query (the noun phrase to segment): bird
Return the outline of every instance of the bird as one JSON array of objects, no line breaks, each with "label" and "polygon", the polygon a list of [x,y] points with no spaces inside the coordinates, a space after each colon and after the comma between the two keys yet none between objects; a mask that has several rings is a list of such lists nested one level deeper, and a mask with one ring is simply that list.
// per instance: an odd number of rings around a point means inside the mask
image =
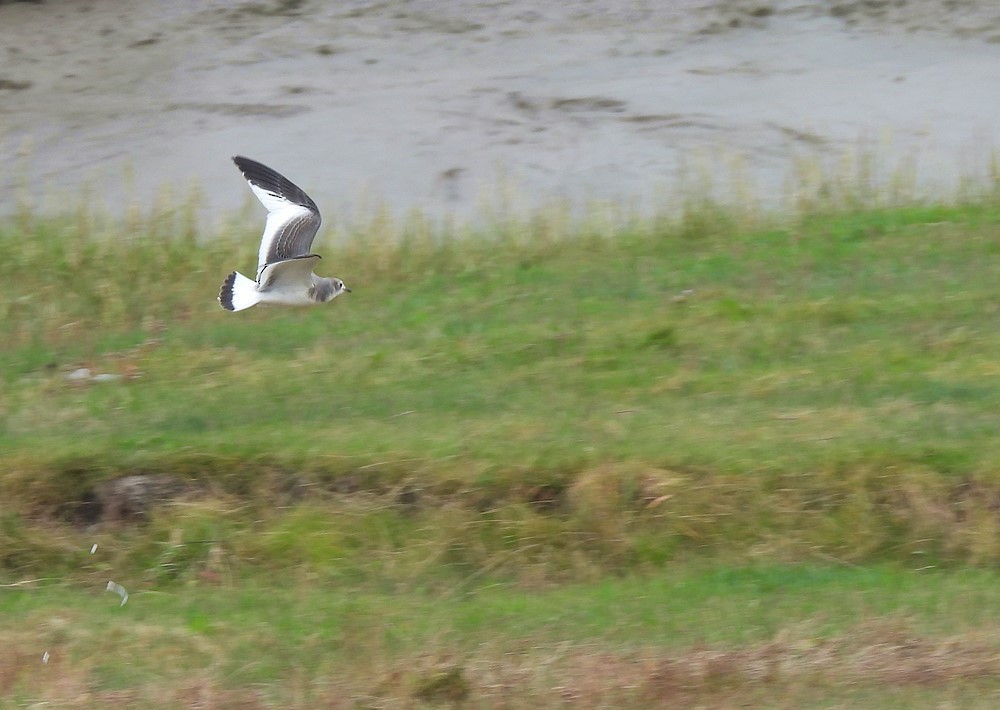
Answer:
[{"label": "bird", "polygon": [[228,311],[242,311],[260,303],[286,305],[312,305],[331,301],[342,293],[352,291],[338,278],[319,277],[313,271],[321,257],[310,251],[321,222],[321,215],[314,201],[300,188],[276,171],[258,162],[242,156],[234,156],[232,160],[240,170],[255,195],[268,211],[259,251],[256,278],[252,280],[237,271],[231,272],[222,284],[218,298],[220,305]]}]

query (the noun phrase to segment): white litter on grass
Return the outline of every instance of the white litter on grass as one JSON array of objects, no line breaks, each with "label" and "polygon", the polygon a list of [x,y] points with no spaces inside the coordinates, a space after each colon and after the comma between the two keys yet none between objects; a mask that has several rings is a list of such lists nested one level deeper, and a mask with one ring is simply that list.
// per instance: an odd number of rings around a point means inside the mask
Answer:
[{"label": "white litter on grass", "polygon": [[48,663],[49,658],[49,654],[47,650],[43,654],[42,658],[42,662],[46,664]]},{"label": "white litter on grass", "polygon": [[128,593],[123,586],[112,581],[109,581],[107,587],[107,591],[111,591],[117,593],[121,598],[121,602],[120,606],[124,606],[128,599]]},{"label": "white litter on grass", "polygon": [[90,554],[93,555],[96,551],[98,547],[99,546],[95,543],[92,547],[90,551]]},{"label": "white litter on grass", "polygon": [[101,373],[95,374],[88,368],[79,368],[66,374],[65,379],[71,382],[94,382],[96,383],[117,381],[122,379],[122,375],[111,373]]},{"label": "white litter on grass", "polygon": [[92,382],[108,382],[117,381],[122,379],[122,375],[118,374],[106,373],[101,373],[92,376],[91,379]]}]

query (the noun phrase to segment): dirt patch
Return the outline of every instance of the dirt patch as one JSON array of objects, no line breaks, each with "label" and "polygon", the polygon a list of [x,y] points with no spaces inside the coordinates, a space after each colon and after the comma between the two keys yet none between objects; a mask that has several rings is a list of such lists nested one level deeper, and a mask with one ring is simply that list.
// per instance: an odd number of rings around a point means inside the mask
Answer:
[{"label": "dirt patch", "polygon": [[21,81],[13,79],[0,78],[0,91],[22,91],[30,88],[33,86],[33,82],[29,81]]},{"label": "dirt patch", "polygon": [[833,0],[823,3],[830,16],[844,22],[849,26],[880,29],[889,28],[901,28],[909,32],[947,33],[959,37],[974,37],[987,38],[1000,29],[1000,6],[980,0],[951,0],[947,2],[933,2],[929,0]]},{"label": "dirt patch", "polygon": [[[216,114],[226,116],[255,116],[273,118],[289,117],[309,111],[309,107],[284,104],[200,103],[177,103],[166,106],[167,110],[185,110]],[[305,93],[303,90],[288,92],[291,93]]]},{"label": "dirt patch", "polygon": [[187,492],[190,487],[181,479],[165,474],[133,474],[103,482],[98,486],[96,498],[100,506],[100,517],[106,521],[130,521],[145,520],[155,507],[170,502]]}]

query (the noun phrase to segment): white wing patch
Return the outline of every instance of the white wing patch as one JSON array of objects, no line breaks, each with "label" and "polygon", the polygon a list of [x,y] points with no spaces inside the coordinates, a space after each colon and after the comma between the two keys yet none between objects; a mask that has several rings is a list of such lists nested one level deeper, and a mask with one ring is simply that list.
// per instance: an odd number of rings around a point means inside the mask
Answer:
[{"label": "white wing patch", "polygon": [[276,239],[290,223],[300,219],[310,218],[314,215],[308,208],[290,201],[274,193],[269,192],[251,184],[251,188],[268,210],[266,221],[258,256],[258,281],[261,272],[267,264],[269,255]]},{"label": "white wing patch", "polygon": [[256,184],[248,181],[248,183],[252,191],[269,212],[279,211],[287,207],[293,207],[302,208],[302,206],[289,200],[281,195],[263,188]]}]

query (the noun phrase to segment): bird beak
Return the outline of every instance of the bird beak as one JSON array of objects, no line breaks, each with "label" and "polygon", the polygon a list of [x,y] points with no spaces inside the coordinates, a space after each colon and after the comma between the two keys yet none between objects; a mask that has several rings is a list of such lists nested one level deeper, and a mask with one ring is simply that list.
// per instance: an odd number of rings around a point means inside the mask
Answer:
[{"label": "bird beak", "polygon": [[345,286],[343,287],[343,291],[348,292],[349,294],[353,290]]}]

